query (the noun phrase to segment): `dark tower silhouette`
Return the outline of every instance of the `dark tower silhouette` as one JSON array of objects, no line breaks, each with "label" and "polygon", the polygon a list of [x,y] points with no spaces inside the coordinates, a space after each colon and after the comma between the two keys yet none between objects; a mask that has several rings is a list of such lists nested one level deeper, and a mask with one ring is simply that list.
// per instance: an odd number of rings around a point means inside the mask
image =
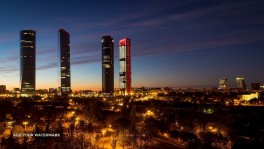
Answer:
[{"label": "dark tower silhouette", "polygon": [[59,79],[58,77],[59,83],[58,95],[67,95],[71,93],[71,81],[70,64],[70,34],[66,31],[64,29],[60,29],[59,32],[59,53],[58,51],[59,61],[58,63],[59,67]]},{"label": "dark tower silhouette", "polygon": [[20,32],[20,78],[21,92],[21,96],[33,96],[35,92],[35,80],[36,60],[36,32],[33,30],[23,30],[21,31]]},{"label": "dark tower silhouette", "polygon": [[112,37],[110,36],[103,36],[102,39],[102,92],[108,94],[112,95],[114,91],[114,41]]}]

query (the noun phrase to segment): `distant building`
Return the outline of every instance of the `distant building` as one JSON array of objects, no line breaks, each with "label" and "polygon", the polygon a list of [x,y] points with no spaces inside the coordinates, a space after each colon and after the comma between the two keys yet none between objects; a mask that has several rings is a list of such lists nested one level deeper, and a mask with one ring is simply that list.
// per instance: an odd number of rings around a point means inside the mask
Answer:
[{"label": "distant building", "polygon": [[38,89],[37,91],[36,89],[36,94],[44,94],[48,93],[48,90],[46,89]]},{"label": "distant building", "polygon": [[173,91],[173,89],[169,87],[168,87],[164,87],[163,89],[165,94],[170,94],[168,93]]},{"label": "distant building", "polygon": [[119,69],[119,87],[122,95],[130,95],[131,91],[131,48],[131,40],[128,38],[124,38],[119,41],[119,60],[120,64]]},{"label": "distant building", "polygon": [[35,92],[35,80],[36,60],[36,32],[33,30],[22,30],[20,33],[20,80],[21,92],[21,96],[33,96]]},{"label": "distant building", "polygon": [[57,89],[53,88],[49,88],[49,93],[56,93],[57,91]]},{"label": "distant building", "polygon": [[108,94],[113,95],[114,91],[114,41],[112,37],[110,36],[103,36],[102,39],[102,93],[104,94]]},{"label": "distant building", "polygon": [[59,81],[58,94],[61,95],[67,95],[71,93],[71,79],[70,62],[70,34],[66,31],[64,29],[60,29],[59,32],[59,51],[58,53],[59,57],[58,61],[59,59],[58,65],[59,63]]},{"label": "distant building", "polygon": [[244,78],[236,78],[237,86],[237,88],[241,90],[245,90],[246,92],[246,86]]},{"label": "distant building", "polygon": [[20,94],[20,89],[19,88],[15,88],[14,87],[13,92],[18,94],[19,92]]},{"label": "distant building", "polygon": [[252,91],[259,92],[261,90],[260,87],[260,83],[252,83],[251,86]]},{"label": "distant building", "polygon": [[0,94],[5,94],[6,92],[6,85],[0,85]]},{"label": "distant building", "polygon": [[261,84],[260,86],[260,90],[263,91],[264,91],[264,84]]},{"label": "distant building", "polygon": [[226,90],[227,88],[227,79],[225,78],[220,78],[219,82],[219,86],[218,89],[222,90]]}]

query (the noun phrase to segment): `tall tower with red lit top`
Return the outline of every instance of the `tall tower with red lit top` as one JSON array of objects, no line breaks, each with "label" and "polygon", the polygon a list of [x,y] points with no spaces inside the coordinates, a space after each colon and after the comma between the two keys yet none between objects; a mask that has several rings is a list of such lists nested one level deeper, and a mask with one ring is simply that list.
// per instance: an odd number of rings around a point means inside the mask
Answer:
[{"label": "tall tower with red lit top", "polygon": [[131,91],[131,40],[128,38],[124,38],[119,41],[119,60],[120,64],[119,69],[119,87],[122,95],[130,95]]}]

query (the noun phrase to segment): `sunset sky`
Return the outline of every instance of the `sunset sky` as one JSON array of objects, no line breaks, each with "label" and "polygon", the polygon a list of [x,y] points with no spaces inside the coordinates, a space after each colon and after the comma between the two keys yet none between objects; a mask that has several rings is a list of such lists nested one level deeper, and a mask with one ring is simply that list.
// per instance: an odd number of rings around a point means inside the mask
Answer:
[{"label": "sunset sky", "polygon": [[118,57],[118,41],[125,37],[131,38],[132,44],[131,48],[132,56],[132,87],[208,87],[217,87],[219,78],[224,77],[228,79],[228,87],[235,87],[235,77],[244,77],[248,87],[253,83],[257,82],[264,83],[264,68],[263,64],[264,50],[264,0],[242,0],[238,1],[218,0],[199,1],[195,0],[136,0],[130,1],[100,0],[96,1],[80,0],[13,0],[0,3],[0,84],[6,85],[9,90],[19,86],[19,31],[25,29],[32,29],[36,31],[37,52],[36,89],[57,88],[57,72],[58,30],[62,28],[68,31],[71,37],[71,62],[72,90],[79,90],[89,89],[94,90],[101,90],[102,79],[101,64],[101,36],[110,35],[115,39],[115,88],[119,88],[118,79],[119,64]]}]

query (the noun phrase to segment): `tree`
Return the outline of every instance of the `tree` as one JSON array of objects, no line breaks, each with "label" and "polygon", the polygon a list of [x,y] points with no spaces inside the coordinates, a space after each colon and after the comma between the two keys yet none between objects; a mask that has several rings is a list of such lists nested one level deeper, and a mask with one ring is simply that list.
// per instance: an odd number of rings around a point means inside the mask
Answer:
[{"label": "tree", "polygon": [[116,149],[117,139],[115,137],[111,137],[111,141],[110,144],[112,148],[112,149]]},{"label": "tree", "polygon": [[23,139],[22,147],[20,148],[24,149],[28,149],[29,147],[29,145],[27,141],[29,140],[27,139],[29,138],[25,137]]},{"label": "tree", "polygon": [[169,136],[173,139],[175,139],[179,137],[179,132],[176,130],[172,130],[174,131],[170,131]]},{"label": "tree", "polygon": [[131,123],[130,127],[129,128],[129,136],[128,134],[129,138],[129,139],[131,143],[132,148],[137,148],[138,144],[137,146],[137,141],[139,137],[139,132],[137,128],[135,123]]},{"label": "tree", "polygon": [[0,134],[2,134],[5,130],[5,129],[1,124],[0,126]]},{"label": "tree", "polygon": [[[41,145],[43,141],[43,138],[42,137],[38,137],[34,135],[33,138],[33,140],[31,144],[34,148],[34,146],[37,147]],[[36,124],[35,127],[33,131],[33,134],[37,134],[42,133],[42,129],[41,131],[40,129]]]},{"label": "tree", "polygon": [[74,121],[70,123],[70,129],[69,127],[70,134],[70,138],[72,138],[74,133],[75,126],[75,122]]},{"label": "tree", "polygon": [[0,143],[1,149],[4,148],[5,144],[6,146],[6,140],[3,136],[1,139],[1,145]]},{"label": "tree", "polygon": [[122,133],[129,128],[129,126],[131,122],[131,120],[127,118],[126,118],[122,117],[124,118],[119,118],[114,121],[113,126],[114,128],[115,126],[115,129]]},{"label": "tree", "polygon": [[86,129],[85,128],[85,124],[84,120],[80,120],[79,123],[79,127],[83,133]]},{"label": "tree", "polygon": [[16,138],[13,137],[13,131],[11,128],[10,134],[8,138],[8,139],[5,140],[5,142],[4,147],[8,149],[16,149],[20,148],[20,147]]},{"label": "tree", "polygon": [[123,118],[119,118],[114,121],[113,126],[117,131],[118,134],[119,132],[121,141],[120,143],[123,147],[124,148],[127,144],[127,137],[126,132],[129,128],[131,121],[130,119],[122,117]]}]

